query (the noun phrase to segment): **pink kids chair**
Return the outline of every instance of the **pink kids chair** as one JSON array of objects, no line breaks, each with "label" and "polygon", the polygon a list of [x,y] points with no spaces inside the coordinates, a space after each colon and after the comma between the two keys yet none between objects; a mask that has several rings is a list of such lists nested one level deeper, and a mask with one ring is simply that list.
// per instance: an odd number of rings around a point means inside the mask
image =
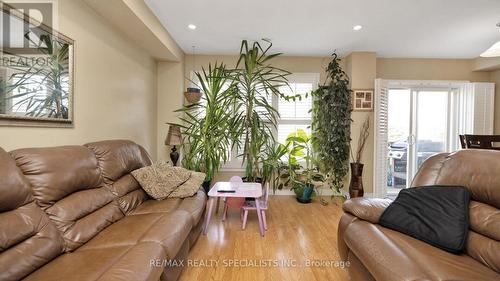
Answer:
[{"label": "pink kids chair", "polygon": [[[227,217],[227,212],[228,208],[239,209],[240,209],[245,201],[245,198],[226,198],[224,205],[223,217],[222,220],[225,221]],[[241,177],[237,176],[234,176],[230,178],[229,182],[238,183],[242,183],[243,181]]]},{"label": "pink kids chair", "polygon": [[[262,196],[259,201],[260,203],[261,214],[263,226],[266,231],[267,229],[267,225],[266,212],[268,208],[269,183],[266,183],[264,191]],[[248,212],[249,210],[253,210],[257,211],[256,205],[256,201],[245,201],[243,205],[241,207],[242,213],[241,217],[242,223],[242,229],[245,229],[246,227],[247,220],[248,216]],[[259,224],[261,223],[260,221]]]}]

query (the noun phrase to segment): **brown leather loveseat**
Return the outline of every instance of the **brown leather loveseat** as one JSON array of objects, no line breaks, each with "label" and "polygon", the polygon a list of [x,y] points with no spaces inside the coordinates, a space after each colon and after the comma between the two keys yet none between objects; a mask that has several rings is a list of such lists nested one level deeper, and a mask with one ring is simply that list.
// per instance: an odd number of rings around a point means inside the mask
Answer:
[{"label": "brown leather loveseat", "polygon": [[449,253],[406,235],[383,227],[377,224],[382,213],[391,201],[387,199],[376,199],[358,198],[346,201],[343,206],[345,213],[340,220],[338,237],[339,249],[342,259],[350,261],[349,272],[352,280],[379,280],[387,281],[418,280],[500,280],[500,151],[476,150],[464,150],[449,154],[438,154],[425,161],[413,181],[411,187],[435,185],[455,185],[468,187],[471,196],[469,215],[470,224],[465,252],[459,256]]},{"label": "brown leather loveseat", "polygon": [[157,201],[149,198],[129,172],[151,163],[149,156],[142,147],[130,141],[114,140],[86,144],[82,146],[19,149],[8,153],[0,148],[0,280],[177,280],[182,267],[165,266],[169,259],[184,259],[201,232],[202,217],[206,202],[206,195],[201,191],[191,198]]}]

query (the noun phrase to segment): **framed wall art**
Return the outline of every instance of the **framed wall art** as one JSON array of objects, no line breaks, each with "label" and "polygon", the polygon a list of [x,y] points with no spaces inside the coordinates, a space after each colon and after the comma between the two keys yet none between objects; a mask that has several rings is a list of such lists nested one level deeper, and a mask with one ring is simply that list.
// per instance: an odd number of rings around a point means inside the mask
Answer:
[{"label": "framed wall art", "polygon": [[371,111],[373,110],[374,100],[374,91],[372,90],[353,90],[353,110],[356,111]]}]

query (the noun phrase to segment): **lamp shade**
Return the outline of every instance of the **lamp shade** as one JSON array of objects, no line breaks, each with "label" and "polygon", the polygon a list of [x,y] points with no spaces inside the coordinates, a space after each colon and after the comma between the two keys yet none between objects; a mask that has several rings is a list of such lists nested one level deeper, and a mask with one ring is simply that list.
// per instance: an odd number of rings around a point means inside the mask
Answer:
[{"label": "lamp shade", "polygon": [[173,146],[178,145],[180,145],[182,142],[182,137],[180,127],[174,125],[170,125],[167,136],[165,140],[165,145]]},{"label": "lamp shade", "polygon": [[500,41],[496,43],[487,50],[480,55],[482,57],[500,57]]}]

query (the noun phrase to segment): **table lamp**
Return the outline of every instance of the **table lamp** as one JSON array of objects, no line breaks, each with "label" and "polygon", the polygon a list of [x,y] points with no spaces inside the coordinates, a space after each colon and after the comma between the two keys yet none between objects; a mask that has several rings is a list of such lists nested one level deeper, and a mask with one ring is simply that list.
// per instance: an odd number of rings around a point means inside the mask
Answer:
[{"label": "table lamp", "polygon": [[171,147],[170,159],[175,167],[179,158],[179,154],[177,151],[176,145],[181,145],[182,141],[182,139],[180,127],[173,125],[172,124],[169,128],[167,136],[165,140],[165,145],[171,146],[172,148]]}]

